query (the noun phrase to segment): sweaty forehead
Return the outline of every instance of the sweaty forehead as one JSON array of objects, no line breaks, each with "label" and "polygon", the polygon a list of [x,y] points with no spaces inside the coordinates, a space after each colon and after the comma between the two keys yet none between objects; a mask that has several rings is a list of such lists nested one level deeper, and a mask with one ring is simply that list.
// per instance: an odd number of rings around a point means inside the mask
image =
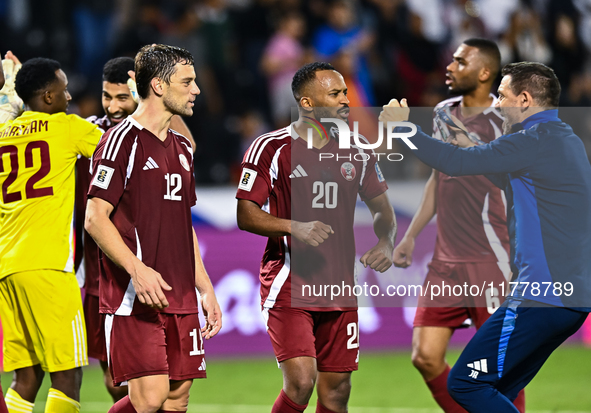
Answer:
[{"label": "sweaty forehead", "polygon": [[322,90],[328,91],[334,89],[342,89],[346,88],[343,77],[337,72],[333,70],[324,70],[316,72],[316,82],[313,83]]}]

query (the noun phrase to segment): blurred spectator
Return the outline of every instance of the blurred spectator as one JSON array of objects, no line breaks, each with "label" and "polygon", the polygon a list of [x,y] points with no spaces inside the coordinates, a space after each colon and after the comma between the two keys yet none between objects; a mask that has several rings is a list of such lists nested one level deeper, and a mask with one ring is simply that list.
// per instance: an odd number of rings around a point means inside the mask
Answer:
[{"label": "blurred spectator", "polygon": [[[347,79],[351,106],[383,105],[392,97],[407,97],[411,105],[431,106],[442,99],[441,87],[451,47],[470,37],[480,36],[501,42],[505,63],[518,60],[534,60],[548,63],[556,72],[563,86],[562,105],[591,105],[591,0],[24,0],[0,0],[0,50],[12,50],[24,60],[39,56],[54,58],[61,62],[70,80],[70,89],[74,97],[71,108],[85,113],[94,111],[96,107],[88,96],[96,94],[100,83],[100,69],[107,59],[117,56],[134,56],[139,48],[147,44],[160,42],[185,47],[195,56],[197,81],[202,93],[195,101],[196,115],[186,120],[197,142],[195,158],[197,183],[225,183],[230,179],[245,134],[236,124],[256,125],[264,122],[282,126],[289,121],[289,108],[295,104],[289,88],[293,71],[306,60],[330,60]],[[419,164],[409,158],[382,169],[388,179],[421,176]],[[372,128],[362,132],[374,138],[375,132]],[[316,56],[308,57],[309,44]],[[363,111],[359,111],[361,118],[369,116]]]},{"label": "blurred spectator", "polygon": [[476,2],[468,0],[457,0],[448,7],[448,12],[450,27],[452,28],[450,41],[447,43],[453,47],[449,51],[452,55],[454,50],[453,45],[461,44],[465,40],[469,38],[480,38],[487,37],[487,29],[483,20],[481,7]]},{"label": "blurred spectator", "polygon": [[291,88],[292,77],[304,62],[305,50],[301,42],[306,30],[305,22],[301,14],[297,12],[291,12],[279,18],[277,30],[270,40],[265,49],[261,62],[261,68],[267,79],[274,124],[276,128],[284,127],[291,122],[291,108],[297,106]]},{"label": "blurred spectator", "polygon": [[579,84],[573,81],[575,77],[581,78],[584,67],[587,57],[585,51],[583,42],[580,36],[578,27],[579,23],[580,15],[572,0],[550,0],[548,6],[548,12],[547,23],[549,43],[553,52],[553,58],[550,65],[554,70],[560,81],[564,91],[561,98],[563,105],[577,104],[579,100],[577,97],[578,91],[570,89],[586,88],[584,83]]},{"label": "blurred spectator", "polygon": [[78,43],[78,56],[77,67],[79,72],[88,78],[101,77],[103,64],[108,60],[111,54],[114,38],[115,0],[78,0],[74,9],[73,16],[76,32],[76,39]]},{"label": "blurred spectator", "polygon": [[[360,90],[359,96],[363,99],[362,106],[370,106],[375,104],[370,75],[366,55],[376,40],[374,34],[362,28],[356,20],[356,14],[353,2],[346,0],[334,0],[328,9],[327,23],[319,28],[314,36],[313,44],[320,60],[331,61],[341,53],[348,55],[352,60],[354,76]],[[335,65],[338,71],[342,70],[339,66]]]},{"label": "blurred spectator", "polygon": [[533,61],[548,64],[552,58],[552,51],[545,38],[542,29],[541,18],[531,6],[523,0],[520,6],[511,17],[511,23],[509,29],[504,35],[499,45],[503,64],[518,61]]},{"label": "blurred spectator", "polygon": [[402,95],[406,97],[410,105],[424,105],[422,99],[425,90],[428,86],[428,80],[434,76],[440,76],[441,80],[445,73],[445,65],[442,61],[441,55],[444,45],[433,41],[427,38],[424,30],[426,23],[420,15],[412,12],[409,8],[401,10],[405,15],[403,19],[406,25],[401,34],[400,48],[397,57],[397,67],[399,74],[400,81],[403,87],[403,91]]}]

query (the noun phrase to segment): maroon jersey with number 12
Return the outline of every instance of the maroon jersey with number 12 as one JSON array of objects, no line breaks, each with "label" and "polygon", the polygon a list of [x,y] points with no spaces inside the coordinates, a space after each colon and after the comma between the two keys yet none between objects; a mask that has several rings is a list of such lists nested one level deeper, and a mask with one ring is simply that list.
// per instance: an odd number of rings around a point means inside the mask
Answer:
[{"label": "maroon jersey with number 12", "polygon": [[[196,201],[191,142],[186,138],[170,129],[164,142],[144,128],[130,116],[102,136],[93,157],[93,176],[88,196],[101,198],[115,207],[110,218],[128,247],[143,263],[159,272],[173,290],[164,292],[170,305],[161,311],[166,313],[189,314],[198,312],[195,284],[195,265],[192,221],[190,209]],[[127,315],[158,311],[142,304],[138,300],[128,273],[116,265],[101,252],[99,269],[100,275],[100,313]]]},{"label": "maroon jersey with number 12", "polygon": [[303,286],[316,286],[316,290],[323,285],[355,286],[355,242],[353,228],[354,213],[358,194],[365,202],[387,191],[387,187],[372,151],[362,149],[352,144],[350,149],[339,149],[338,141],[331,138],[322,149],[307,148],[307,142],[298,136],[291,126],[261,136],[255,140],[244,157],[242,174],[236,197],[254,202],[271,215],[300,222],[320,221],[332,227],[334,234],[317,247],[313,247],[291,237],[269,238],[262,261],[260,274],[262,306],[266,308],[281,307],[299,307],[317,311],[356,310],[357,303],[354,295],[332,300],[325,296],[311,296]]}]

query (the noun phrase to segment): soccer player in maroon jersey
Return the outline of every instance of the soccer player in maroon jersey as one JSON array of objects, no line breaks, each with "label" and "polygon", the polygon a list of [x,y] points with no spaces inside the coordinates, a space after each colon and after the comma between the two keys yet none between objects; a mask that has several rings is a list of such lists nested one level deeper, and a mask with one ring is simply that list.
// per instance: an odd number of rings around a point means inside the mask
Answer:
[{"label": "soccer player in maroon jersey", "polygon": [[[485,290],[485,297],[450,297],[446,300],[430,303],[427,297],[420,297],[414,323],[412,346],[412,362],[422,375],[434,398],[445,412],[465,412],[447,392],[447,378],[450,368],[445,359],[448,343],[455,329],[473,324],[479,328],[504,300],[499,285],[508,281],[511,274],[509,259],[509,238],[506,223],[506,209],[503,192],[483,176],[451,177],[434,170],[424,189],[423,199],[405,235],[394,251],[394,265],[403,268],[410,266],[417,236],[433,217],[437,213],[437,237],[434,254],[424,283],[451,285],[479,285],[493,283],[493,288]],[[487,143],[503,134],[503,119],[495,107],[496,97],[490,92],[500,68],[500,53],[496,44],[488,39],[467,39],[454,53],[452,62],[447,67],[446,84],[453,97],[438,104],[436,110],[447,106],[451,114],[461,121],[470,133],[474,142],[469,141],[459,133],[457,138],[442,122],[434,121],[433,136],[444,140],[449,134],[451,143],[460,144],[461,139],[468,142],[460,146],[474,145],[479,141]],[[522,391],[514,403],[522,413],[525,409],[525,399]]]},{"label": "soccer player in maroon jersey", "polygon": [[[99,314],[99,290],[98,247],[92,238],[83,228],[86,197],[92,176],[90,172],[90,160],[86,158],[80,158],[77,162],[76,216],[82,218],[77,218],[77,239],[82,239],[82,248],[76,249],[76,261],[77,277],[85,289],[84,310],[87,332],[88,355],[99,360],[104,376],[105,386],[115,402],[127,395],[127,386],[114,386],[108,367],[104,328],[105,314]],[[91,116],[86,120],[99,126],[104,132],[121,122],[135,111],[138,105],[135,101],[128,85],[130,75],[134,77],[134,59],[127,57],[118,57],[110,60],[103,66],[102,105],[105,113],[103,117]],[[176,115],[171,118],[171,128],[190,139],[194,152],[195,146],[194,141],[189,130],[180,116]]]},{"label": "soccer player in maroon jersey", "polygon": [[[101,313],[107,314],[105,324],[109,365],[115,384],[128,383],[129,394],[114,405],[109,412],[151,412],[186,411],[192,379],[206,377],[202,337],[208,339],[216,335],[221,327],[221,312],[208,275],[204,268],[192,222],[190,208],[196,202],[191,143],[188,139],[168,128],[173,115],[192,116],[195,96],[200,93],[195,81],[192,54],[181,48],[163,45],[144,46],[138,53],[135,60],[137,86],[140,102],[135,112],[103,135],[93,157],[93,177],[89,191],[85,227],[101,249],[99,295]],[[197,296],[195,288],[200,292],[206,325],[199,328]]]},{"label": "soccer player in maroon jersey", "polygon": [[[393,209],[386,194],[387,187],[373,152],[353,146],[348,149],[340,149],[336,139],[313,132],[312,138],[313,148],[308,148],[308,120],[315,121],[329,117],[348,122],[349,108],[346,85],[342,76],[330,64],[317,62],[302,67],[293,78],[292,89],[299,111],[300,119],[289,126],[264,135],[255,140],[244,157],[242,174],[237,194],[238,202],[237,220],[240,228],[269,238],[261,265],[261,301],[268,332],[283,375],[283,388],[272,409],[273,413],[304,412],[316,383],[318,396],[317,413],[346,412],[351,388],[351,372],[358,369],[359,350],[357,304],[355,297],[345,296],[330,305],[320,297],[310,297],[300,293],[304,284],[354,285],[355,246],[353,232],[353,218],[357,194],[366,202],[374,217],[374,228],[379,241],[361,257],[362,264],[383,273],[391,266],[396,227]],[[319,153],[325,153],[325,159],[319,163]]]}]

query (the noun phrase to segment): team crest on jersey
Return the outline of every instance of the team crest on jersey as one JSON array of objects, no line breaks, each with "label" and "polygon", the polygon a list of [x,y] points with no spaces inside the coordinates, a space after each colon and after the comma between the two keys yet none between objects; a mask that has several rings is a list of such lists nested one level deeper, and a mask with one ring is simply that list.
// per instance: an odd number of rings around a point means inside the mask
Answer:
[{"label": "team crest on jersey", "polygon": [[243,168],[242,177],[241,175],[240,182],[238,188],[250,192],[254,183],[257,173],[258,172],[248,168]]},{"label": "team crest on jersey", "polygon": [[180,163],[186,171],[190,171],[190,167],[188,162],[187,159],[184,154],[179,154],[179,157]]},{"label": "team crest on jersey", "polygon": [[346,162],[341,165],[341,172],[342,176],[348,181],[352,181],[355,178],[356,174],[356,170],[355,166],[351,163],[350,162]]},{"label": "team crest on jersey", "polygon": [[103,165],[99,165],[96,173],[92,182],[92,185],[96,186],[103,189],[108,189],[108,187],[112,178],[114,170],[113,168]]}]

